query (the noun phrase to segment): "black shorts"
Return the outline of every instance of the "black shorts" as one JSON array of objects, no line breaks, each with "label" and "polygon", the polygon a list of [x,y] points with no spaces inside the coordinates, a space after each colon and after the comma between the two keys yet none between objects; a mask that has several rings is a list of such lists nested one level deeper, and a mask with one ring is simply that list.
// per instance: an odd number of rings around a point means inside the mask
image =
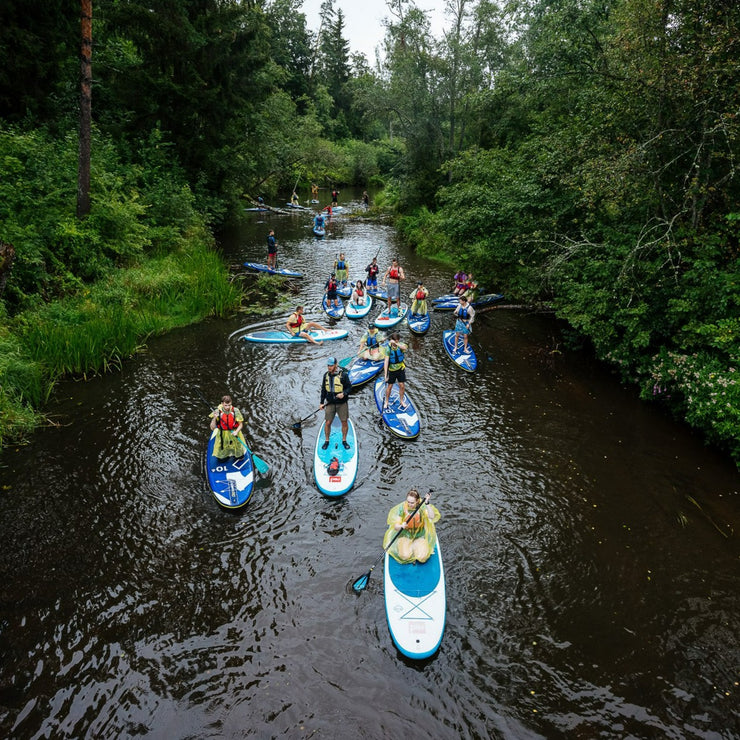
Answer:
[{"label": "black shorts", "polygon": [[388,377],[388,383],[391,385],[396,382],[401,382],[405,383],[406,379],[405,368],[397,370],[389,370]]}]

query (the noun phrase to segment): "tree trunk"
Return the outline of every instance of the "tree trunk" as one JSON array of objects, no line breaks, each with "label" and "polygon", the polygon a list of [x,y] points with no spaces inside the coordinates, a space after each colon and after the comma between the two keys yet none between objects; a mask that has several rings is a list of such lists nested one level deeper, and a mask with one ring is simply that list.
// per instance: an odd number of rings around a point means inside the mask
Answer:
[{"label": "tree trunk", "polygon": [[91,66],[92,44],[92,0],[81,0],[81,76],[80,121],[77,202],[77,219],[84,219],[90,213],[90,169],[91,147],[91,99],[92,77]]},{"label": "tree trunk", "polygon": [[6,283],[11,271],[15,255],[15,251],[12,245],[4,242],[0,241],[0,298],[2,298]]}]

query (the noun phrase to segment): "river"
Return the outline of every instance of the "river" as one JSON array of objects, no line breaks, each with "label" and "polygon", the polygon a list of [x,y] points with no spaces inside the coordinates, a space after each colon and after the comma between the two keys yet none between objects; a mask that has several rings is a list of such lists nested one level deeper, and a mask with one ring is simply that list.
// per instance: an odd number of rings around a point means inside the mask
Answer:
[{"label": "river", "polygon": [[[740,485],[733,464],[655,406],[643,403],[586,353],[568,349],[553,318],[503,307],[479,313],[471,340],[481,362],[475,375],[461,372],[443,353],[440,333],[452,323],[449,313],[435,313],[428,335],[410,338],[408,386],[421,410],[422,435],[404,442],[380,426],[370,387],[360,389],[350,403],[361,446],[356,488],[338,500],[322,497],[312,480],[312,450],[321,419],[315,414],[295,433],[291,424],[319,407],[319,385],[328,354],[352,355],[362,329],[343,320],[351,339],[317,346],[250,345],[228,335],[249,323],[282,324],[290,306],[258,319],[213,320],[154,339],[118,373],[59,386],[49,411],[57,426],[40,430],[25,447],[7,448],[0,457],[0,596],[0,735],[9,738],[584,738],[740,738]],[[446,632],[439,653],[419,664],[402,657],[391,642],[385,618],[380,566],[361,595],[348,586],[380,556],[387,512],[413,486],[430,491],[443,516],[437,527],[444,552],[448,601]],[[277,230],[280,263],[307,273],[290,299],[319,321],[321,288],[338,251],[345,252],[354,278],[376,252],[383,269],[398,254],[408,276],[406,294],[420,275],[435,296],[450,289],[450,271],[417,257],[402,246],[389,226],[352,218],[351,192],[339,195],[349,211],[335,217],[325,240],[313,239],[308,214],[254,216],[223,241],[226,260],[265,262],[267,228]],[[248,440],[272,469],[240,513],[221,510],[206,488],[203,469],[209,414],[196,389],[215,402],[228,391],[246,415]]]}]

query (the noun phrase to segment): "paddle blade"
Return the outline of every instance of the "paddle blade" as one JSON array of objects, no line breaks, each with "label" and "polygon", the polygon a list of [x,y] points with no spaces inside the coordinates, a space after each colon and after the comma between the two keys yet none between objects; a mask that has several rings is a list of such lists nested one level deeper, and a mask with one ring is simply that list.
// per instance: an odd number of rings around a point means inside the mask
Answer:
[{"label": "paddle blade", "polygon": [[360,593],[365,590],[369,582],[370,576],[370,571],[357,579],[352,583],[352,588],[355,592]]},{"label": "paddle blade", "polygon": [[252,453],[252,459],[255,467],[260,474],[265,475],[269,473],[270,468],[268,464],[254,453]]},{"label": "paddle blade", "polygon": [[338,365],[343,368],[347,368],[354,358],[355,357],[347,357],[340,360],[339,359]]}]

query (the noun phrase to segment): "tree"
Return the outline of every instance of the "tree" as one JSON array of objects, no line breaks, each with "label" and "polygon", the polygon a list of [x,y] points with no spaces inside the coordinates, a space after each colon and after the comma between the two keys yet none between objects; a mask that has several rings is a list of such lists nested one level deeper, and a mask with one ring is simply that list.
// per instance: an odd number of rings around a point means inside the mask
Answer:
[{"label": "tree", "polygon": [[77,204],[77,219],[82,219],[89,215],[90,209],[90,171],[91,149],[91,129],[92,113],[91,109],[92,81],[91,56],[92,52],[92,0],[81,0],[81,66],[80,89],[80,117]]}]

